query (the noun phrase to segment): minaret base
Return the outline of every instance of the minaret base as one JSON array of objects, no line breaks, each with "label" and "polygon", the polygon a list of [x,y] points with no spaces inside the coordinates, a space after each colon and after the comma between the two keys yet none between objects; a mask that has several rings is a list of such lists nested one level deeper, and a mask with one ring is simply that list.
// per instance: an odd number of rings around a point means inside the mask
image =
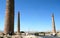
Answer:
[{"label": "minaret base", "polygon": [[51,35],[55,36],[58,34],[54,33]]},{"label": "minaret base", "polygon": [[20,33],[18,32],[15,34],[20,35]]}]

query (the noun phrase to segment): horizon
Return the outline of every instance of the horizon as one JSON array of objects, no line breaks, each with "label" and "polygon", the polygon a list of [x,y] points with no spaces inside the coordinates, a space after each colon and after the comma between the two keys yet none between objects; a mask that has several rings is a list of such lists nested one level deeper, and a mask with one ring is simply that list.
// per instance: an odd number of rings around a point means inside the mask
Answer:
[{"label": "horizon", "polygon": [[[49,31],[47,30],[52,31],[52,18],[51,14],[54,13],[54,17],[55,21],[56,30],[60,30],[60,22],[59,24],[60,20],[60,17],[59,19],[60,13],[60,7],[59,3],[60,5],[60,0],[15,0],[15,16],[14,23],[15,21],[14,26],[14,31],[17,31],[17,15],[19,10],[21,14],[20,15],[20,22],[21,28],[20,26],[22,32],[23,31]],[[6,0],[0,0],[0,30],[4,31],[5,15],[5,13],[6,9],[5,11],[6,7]],[[1,3],[2,3],[2,4],[1,5]]]}]

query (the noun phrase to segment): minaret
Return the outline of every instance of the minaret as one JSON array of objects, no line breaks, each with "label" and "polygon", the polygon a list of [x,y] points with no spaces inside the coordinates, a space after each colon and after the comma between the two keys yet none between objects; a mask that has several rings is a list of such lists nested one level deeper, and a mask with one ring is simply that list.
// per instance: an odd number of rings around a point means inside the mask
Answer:
[{"label": "minaret", "polygon": [[17,28],[17,33],[20,33],[20,12],[18,12],[18,21],[17,25],[18,23]]},{"label": "minaret", "polygon": [[56,31],[55,24],[54,18],[54,14],[52,14],[52,29],[53,35],[56,35]]},{"label": "minaret", "polygon": [[10,32],[14,33],[14,0],[6,0],[6,11],[5,22],[4,33],[5,34],[9,33]]}]

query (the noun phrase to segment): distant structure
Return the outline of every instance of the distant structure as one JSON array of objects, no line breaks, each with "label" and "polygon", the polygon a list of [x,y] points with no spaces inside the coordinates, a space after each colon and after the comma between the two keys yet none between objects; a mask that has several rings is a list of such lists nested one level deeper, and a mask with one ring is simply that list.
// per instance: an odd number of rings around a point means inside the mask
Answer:
[{"label": "distant structure", "polygon": [[17,34],[21,33],[20,32],[20,12],[18,12],[18,21],[17,25],[18,23],[17,28]]},{"label": "distant structure", "polygon": [[55,24],[54,18],[54,14],[52,14],[52,29],[53,35],[56,35],[56,31]]},{"label": "distant structure", "polygon": [[10,32],[14,33],[14,0],[6,0],[6,11],[5,22],[4,33],[5,34],[9,33]]}]

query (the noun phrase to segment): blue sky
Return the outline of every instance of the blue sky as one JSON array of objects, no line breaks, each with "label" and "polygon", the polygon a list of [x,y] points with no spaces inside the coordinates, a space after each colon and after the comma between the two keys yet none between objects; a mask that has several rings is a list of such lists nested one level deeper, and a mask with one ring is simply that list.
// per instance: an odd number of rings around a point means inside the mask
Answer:
[{"label": "blue sky", "polygon": [[[55,19],[56,30],[60,30],[60,16],[59,18],[60,14],[60,7],[59,3],[60,5],[60,0],[15,0],[15,20],[14,18],[15,22],[14,26],[16,26],[14,28],[16,29],[14,29],[16,32],[17,28],[17,14],[19,10],[21,14],[20,16],[21,20],[20,18],[21,26],[21,30],[24,31],[49,31],[47,30],[51,31],[52,29],[52,23],[51,14],[54,13]],[[4,28],[5,18],[6,4],[6,0],[0,0],[0,30],[2,30],[3,32]]]}]

